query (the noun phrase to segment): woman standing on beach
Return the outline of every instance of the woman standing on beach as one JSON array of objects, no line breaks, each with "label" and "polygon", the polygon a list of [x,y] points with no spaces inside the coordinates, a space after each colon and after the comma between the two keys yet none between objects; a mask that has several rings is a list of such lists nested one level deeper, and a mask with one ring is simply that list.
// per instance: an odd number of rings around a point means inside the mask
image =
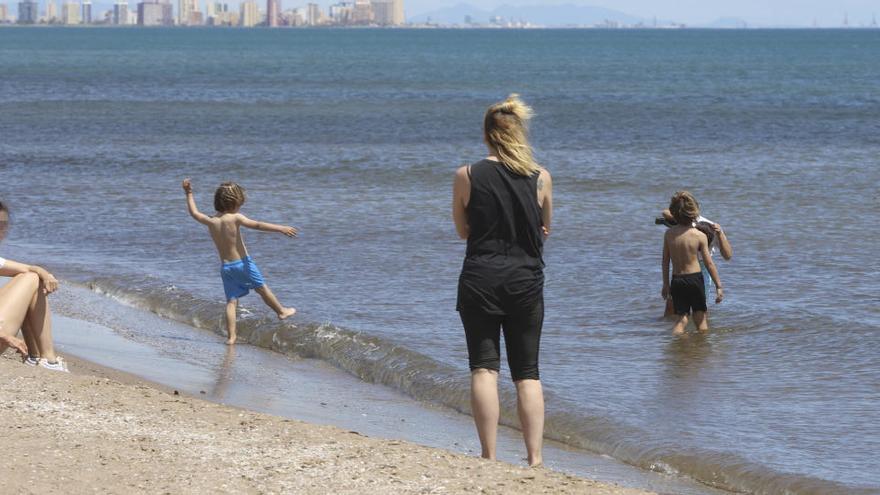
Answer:
[{"label": "woman standing on beach", "polygon": [[[51,331],[51,316],[48,304],[47,296],[58,288],[58,282],[52,274],[39,266],[23,264],[0,258],[0,276],[13,278],[10,282],[0,287],[0,354],[11,346],[25,358],[25,363],[34,366],[40,366],[51,370],[67,372],[67,368],[61,357],[55,354]],[[0,201],[0,242],[5,238],[9,224],[9,212],[5,204]],[[14,337],[21,328],[26,343]]]},{"label": "woman standing on beach", "polygon": [[532,466],[541,465],[544,418],[544,402],[538,367],[539,346],[544,314],[543,293],[543,242],[549,234],[552,212],[552,186],[550,173],[534,161],[527,137],[527,125],[533,113],[515,94],[491,107],[484,118],[484,139],[489,151],[488,158],[456,170],[453,192],[453,217],[459,237],[467,240],[467,251],[459,281],[457,307],[465,330],[471,373],[471,404],[484,458],[495,459],[497,430],[500,413],[497,379],[500,366],[500,334],[503,330],[508,362],[517,393],[517,407],[528,455],[528,463]]}]

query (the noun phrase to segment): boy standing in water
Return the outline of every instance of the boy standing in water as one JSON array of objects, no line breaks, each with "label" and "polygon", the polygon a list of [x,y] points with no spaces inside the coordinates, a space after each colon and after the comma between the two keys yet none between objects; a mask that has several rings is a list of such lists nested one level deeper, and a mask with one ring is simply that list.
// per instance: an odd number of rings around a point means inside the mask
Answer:
[{"label": "boy standing in water", "polygon": [[[705,314],[707,310],[705,285],[699,260],[701,255],[706,267],[716,287],[716,304],[721,303],[723,299],[723,291],[716,267],[710,255],[707,235],[693,226],[700,214],[699,206],[692,194],[686,191],[679,191],[672,197],[669,209],[677,224],[666,231],[664,239],[662,266],[663,278],[662,296],[665,300],[671,295],[677,320],[673,329],[673,335],[682,335],[688,322],[688,315],[693,312],[694,324],[700,332],[708,332],[708,325]],[[673,272],[671,285],[669,279],[669,266],[671,260]]]},{"label": "boy standing in water", "polygon": [[232,345],[236,340],[236,314],[238,299],[248,294],[251,289],[257,292],[268,306],[275,311],[279,319],[283,320],[295,314],[296,309],[283,307],[265,283],[258,267],[249,256],[239,228],[244,227],[269,232],[277,232],[294,238],[297,234],[297,228],[255,221],[238,212],[246,199],[244,189],[237,184],[229,182],[221,184],[215,192],[214,206],[217,213],[210,217],[198,211],[193,195],[190,179],[184,179],[182,186],[186,194],[189,213],[197,221],[207,226],[222,262],[221,273],[227,302],[226,309],[226,316],[228,339],[226,343]]}]

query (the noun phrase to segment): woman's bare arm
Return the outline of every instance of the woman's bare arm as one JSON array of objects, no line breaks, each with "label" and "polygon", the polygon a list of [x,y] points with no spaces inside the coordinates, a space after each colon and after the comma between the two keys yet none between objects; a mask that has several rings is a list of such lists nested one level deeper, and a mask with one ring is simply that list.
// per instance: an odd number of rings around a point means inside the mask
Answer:
[{"label": "woman's bare arm", "polygon": [[57,291],[58,286],[58,280],[52,274],[42,267],[35,265],[30,265],[17,262],[7,259],[2,267],[0,267],[0,276],[12,277],[26,273],[35,273],[40,279],[43,292],[47,294]]},{"label": "woman's bare arm", "polygon": [[553,210],[553,203],[552,180],[551,174],[546,169],[542,169],[538,178],[537,185],[538,199],[542,209],[542,216],[543,230],[545,237],[550,236]]},{"label": "woman's bare arm", "polygon": [[467,239],[469,236],[469,228],[467,214],[467,206],[469,201],[470,191],[470,180],[468,176],[468,166],[462,166],[456,172],[453,187],[453,201],[452,208],[453,218],[458,235],[462,239]]}]

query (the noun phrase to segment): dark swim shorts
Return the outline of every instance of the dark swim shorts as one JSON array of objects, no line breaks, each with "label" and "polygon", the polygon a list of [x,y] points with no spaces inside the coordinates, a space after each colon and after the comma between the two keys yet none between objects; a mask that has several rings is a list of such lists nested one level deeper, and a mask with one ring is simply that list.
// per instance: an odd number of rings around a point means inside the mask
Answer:
[{"label": "dark swim shorts", "polygon": [[670,291],[673,301],[674,310],[677,315],[687,315],[692,311],[696,312],[699,311],[703,312],[707,311],[706,293],[704,280],[702,272],[690,273],[692,274],[673,275],[670,287]]}]

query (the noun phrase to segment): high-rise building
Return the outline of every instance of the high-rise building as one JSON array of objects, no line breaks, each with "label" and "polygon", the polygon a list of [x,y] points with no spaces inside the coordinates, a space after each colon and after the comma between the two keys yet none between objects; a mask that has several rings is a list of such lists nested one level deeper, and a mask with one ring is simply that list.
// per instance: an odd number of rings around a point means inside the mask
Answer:
[{"label": "high-rise building", "polygon": [[9,19],[9,12],[8,5],[5,3],[0,3],[0,24],[7,23]]},{"label": "high-rise building", "polygon": [[81,16],[81,20],[82,24],[92,24],[92,5],[91,0],[84,0],[82,4]]},{"label": "high-rise building", "polygon": [[61,6],[61,23],[65,25],[77,25],[81,23],[80,13],[81,7],[78,2],[64,1]]},{"label": "high-rise building", "polygon": [[18,15],[17,22],[20,24],[35,24],[38,20],[38,11],[39,7],[37,2],[32,0],[25,0],[18,3]]},{"label": "high-rise building", "polygon": [[246,0],[240,3],[240,25],[243,27],[255,27],[260,21],[259,9],[255,0]]},{"label": "high-rise building", "polygon": [[267,0],[266,21],[266,25],[269,27],[279,27],[279,12],[280,14],[279,4],[278,0]]},{"label": "high-rise building", "polygon": [[329,15],[332,22],[339,25],[344,25],[352,23],[352,18],[354,6],[352,2],[339,2],[341,3],[334,4],[329,7]]},{"label": "high-rise building", "polygon": [[373,14],[370,0],[355,0],[352,18],[353,16],[352,22],[356,24],[370,24],[373,20]]},{"label": "high-rise building", "polygon": [[112,20],[112,25],[128,25],[128,17],[129,17],[127,0],[118,0],[114,5],[113,9]]},{"label": "high-rise building", "polygon": [[393,4],[391,0],[373,0],[371,4],[374,22],[379,25],[388,26],[392,25],[393,21]]},{"label": "high-rise building", "polygon": [[57,5],[55,0],[48,0],[46,8],[46,23],[54,23],[58,21],[58,14]]},{"label": "high-rise building", "polygon": [[137,24],[141,26],[172,26],[174,21],[172,4],[167,1],[157,0],[145,0],[137,4]]},{"label": "high-rise building", "polygon": [[321,24],[323,15],[318,4],[314,3],[310,3],[307,5],[306,16],[306,23],[311,26],[315,26]]},{"label": "high-rise building", "polygon": [[198,5],[196,0],[178,0],[177,21],[177,25],[190,25],[194,13],[198,11]]},{"label": "high-rise building", "polygon": [[404,6],[403,0],[392,0],[393,7],[392,20],[392,25],[399,26],[404,25],[406,21],[405,17]]}]

